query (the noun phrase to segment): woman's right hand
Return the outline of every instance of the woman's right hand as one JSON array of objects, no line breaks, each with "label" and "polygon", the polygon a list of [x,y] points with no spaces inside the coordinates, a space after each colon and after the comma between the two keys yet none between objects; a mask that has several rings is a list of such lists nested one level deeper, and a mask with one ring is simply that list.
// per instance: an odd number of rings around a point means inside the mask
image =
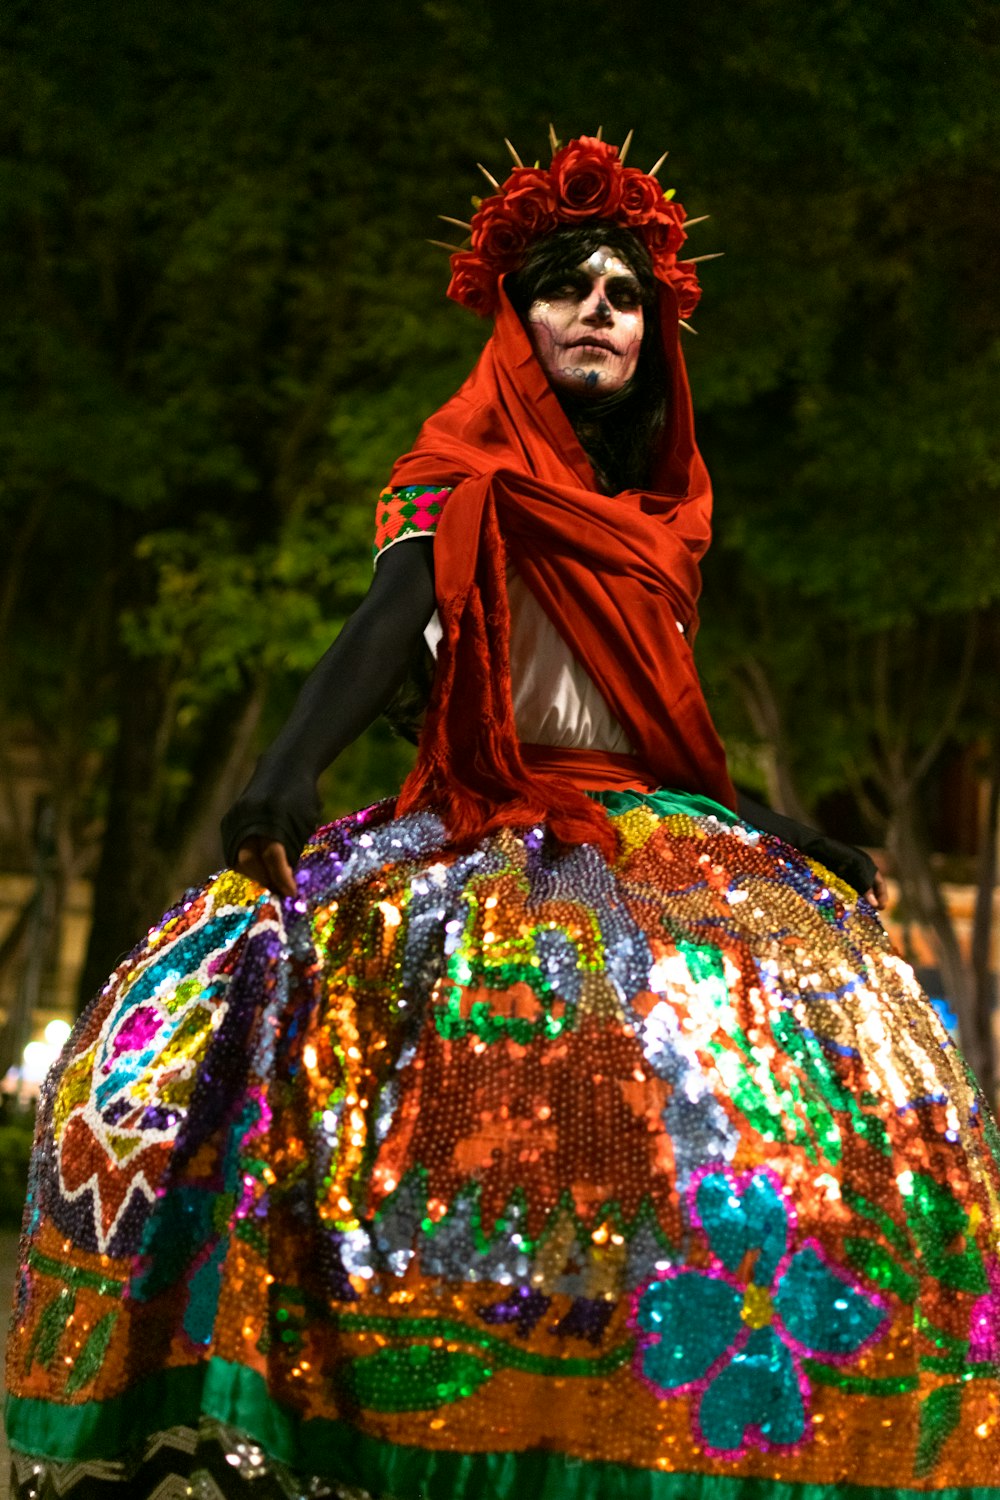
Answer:
[{"label": "woman's right hand", "polygon": [[321,807],[314,777],[300,773],[291,774],[278,758],[269,753],[261,757],[249,784],[223,818],[221,832],[227,865],[281,896],[295,897],[294,868],[309,835],[319,822]]},{"label": "woman's right hand", "polygon": [[280,896],[295,898],[297,892],[293,871],[283,844],[276,840],[268,840],[260,836],[253,836],[241,844],[236,854],[235,867],[239,872]]}]

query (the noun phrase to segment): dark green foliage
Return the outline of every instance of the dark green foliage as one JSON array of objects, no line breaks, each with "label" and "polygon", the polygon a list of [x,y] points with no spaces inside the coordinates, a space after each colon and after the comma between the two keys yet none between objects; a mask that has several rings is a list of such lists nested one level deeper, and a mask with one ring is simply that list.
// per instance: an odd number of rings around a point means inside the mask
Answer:
[{"label": "dark green foliage", "polygon": [[24,1209],[28,1170],[33,1134],[33,1117],[27,1116],[12,1120],[0,1126],[0,1228],[15,1229],[20,1227]]}]

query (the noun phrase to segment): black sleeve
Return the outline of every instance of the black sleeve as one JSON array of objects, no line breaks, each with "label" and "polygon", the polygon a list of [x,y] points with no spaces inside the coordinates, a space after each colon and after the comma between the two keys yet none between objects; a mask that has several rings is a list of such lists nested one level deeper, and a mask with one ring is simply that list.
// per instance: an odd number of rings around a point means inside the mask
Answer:
[{"label": "black sleeve", "polygon": [[776,835],[809,857],[824,865],[862,895],[866,894],[873,886],[877,872],[875,862],[862,850],[830,838],[806,825],[777,813],[761,804],[737,788],[737,810],[741,819],[764,832]]},{"label": "black sleeve", "polygon": [[254,835],[281,841],[293,866],[308,836],[319,820],[320,804],[316,783],[320,774],[386,707],[405,677],[413,653],[435,608],[432,538],[413,538],[389,548],[380,558],[368,594],[303,685],[288,721],[258,762],[248,786],[222,819],[222,838],[227,864],[234,865],[241,844]]}]

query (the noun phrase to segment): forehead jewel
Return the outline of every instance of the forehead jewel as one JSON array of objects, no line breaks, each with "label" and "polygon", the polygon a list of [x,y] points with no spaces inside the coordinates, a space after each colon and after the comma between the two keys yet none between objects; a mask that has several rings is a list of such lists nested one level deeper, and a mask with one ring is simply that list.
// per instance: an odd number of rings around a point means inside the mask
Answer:
[{"label": "forehead jewel", "polygon": [[609,274],[623,274],[635,278],[635,273],[632,267],[615,252],[599,247],[582,263],[584,268],[594,276],[601,276]]}]

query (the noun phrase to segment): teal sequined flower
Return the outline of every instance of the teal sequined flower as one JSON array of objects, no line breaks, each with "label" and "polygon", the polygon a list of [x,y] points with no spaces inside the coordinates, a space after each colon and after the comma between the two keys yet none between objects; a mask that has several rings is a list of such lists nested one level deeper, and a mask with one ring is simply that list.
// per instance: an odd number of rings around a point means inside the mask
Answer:
[{"label": "teal sequined flower", "polygon": [[884,1334],[889,1321],[883,1300],[865,1291],[850,1274],[831,1264],[815,1239],[794,1244],[795,1214],[777,1177],[766,1168],[746,1173],[736,1179],[727,1170],[707,1169],[695,1175],[689,1190],[690,1224],[702,1231],[713,1257],[708,1268],[674,1266],[639,1292],[634,1319],[641,1335],[637,1357],[639,1373],[661,1399],[691,1393],[695,1434],[712,1455],[736,1458],[752,1447],[796,1447],[806,1440],[810,1389],[801,1364],[802,1354],[831,1363],[847,1363]]}]

